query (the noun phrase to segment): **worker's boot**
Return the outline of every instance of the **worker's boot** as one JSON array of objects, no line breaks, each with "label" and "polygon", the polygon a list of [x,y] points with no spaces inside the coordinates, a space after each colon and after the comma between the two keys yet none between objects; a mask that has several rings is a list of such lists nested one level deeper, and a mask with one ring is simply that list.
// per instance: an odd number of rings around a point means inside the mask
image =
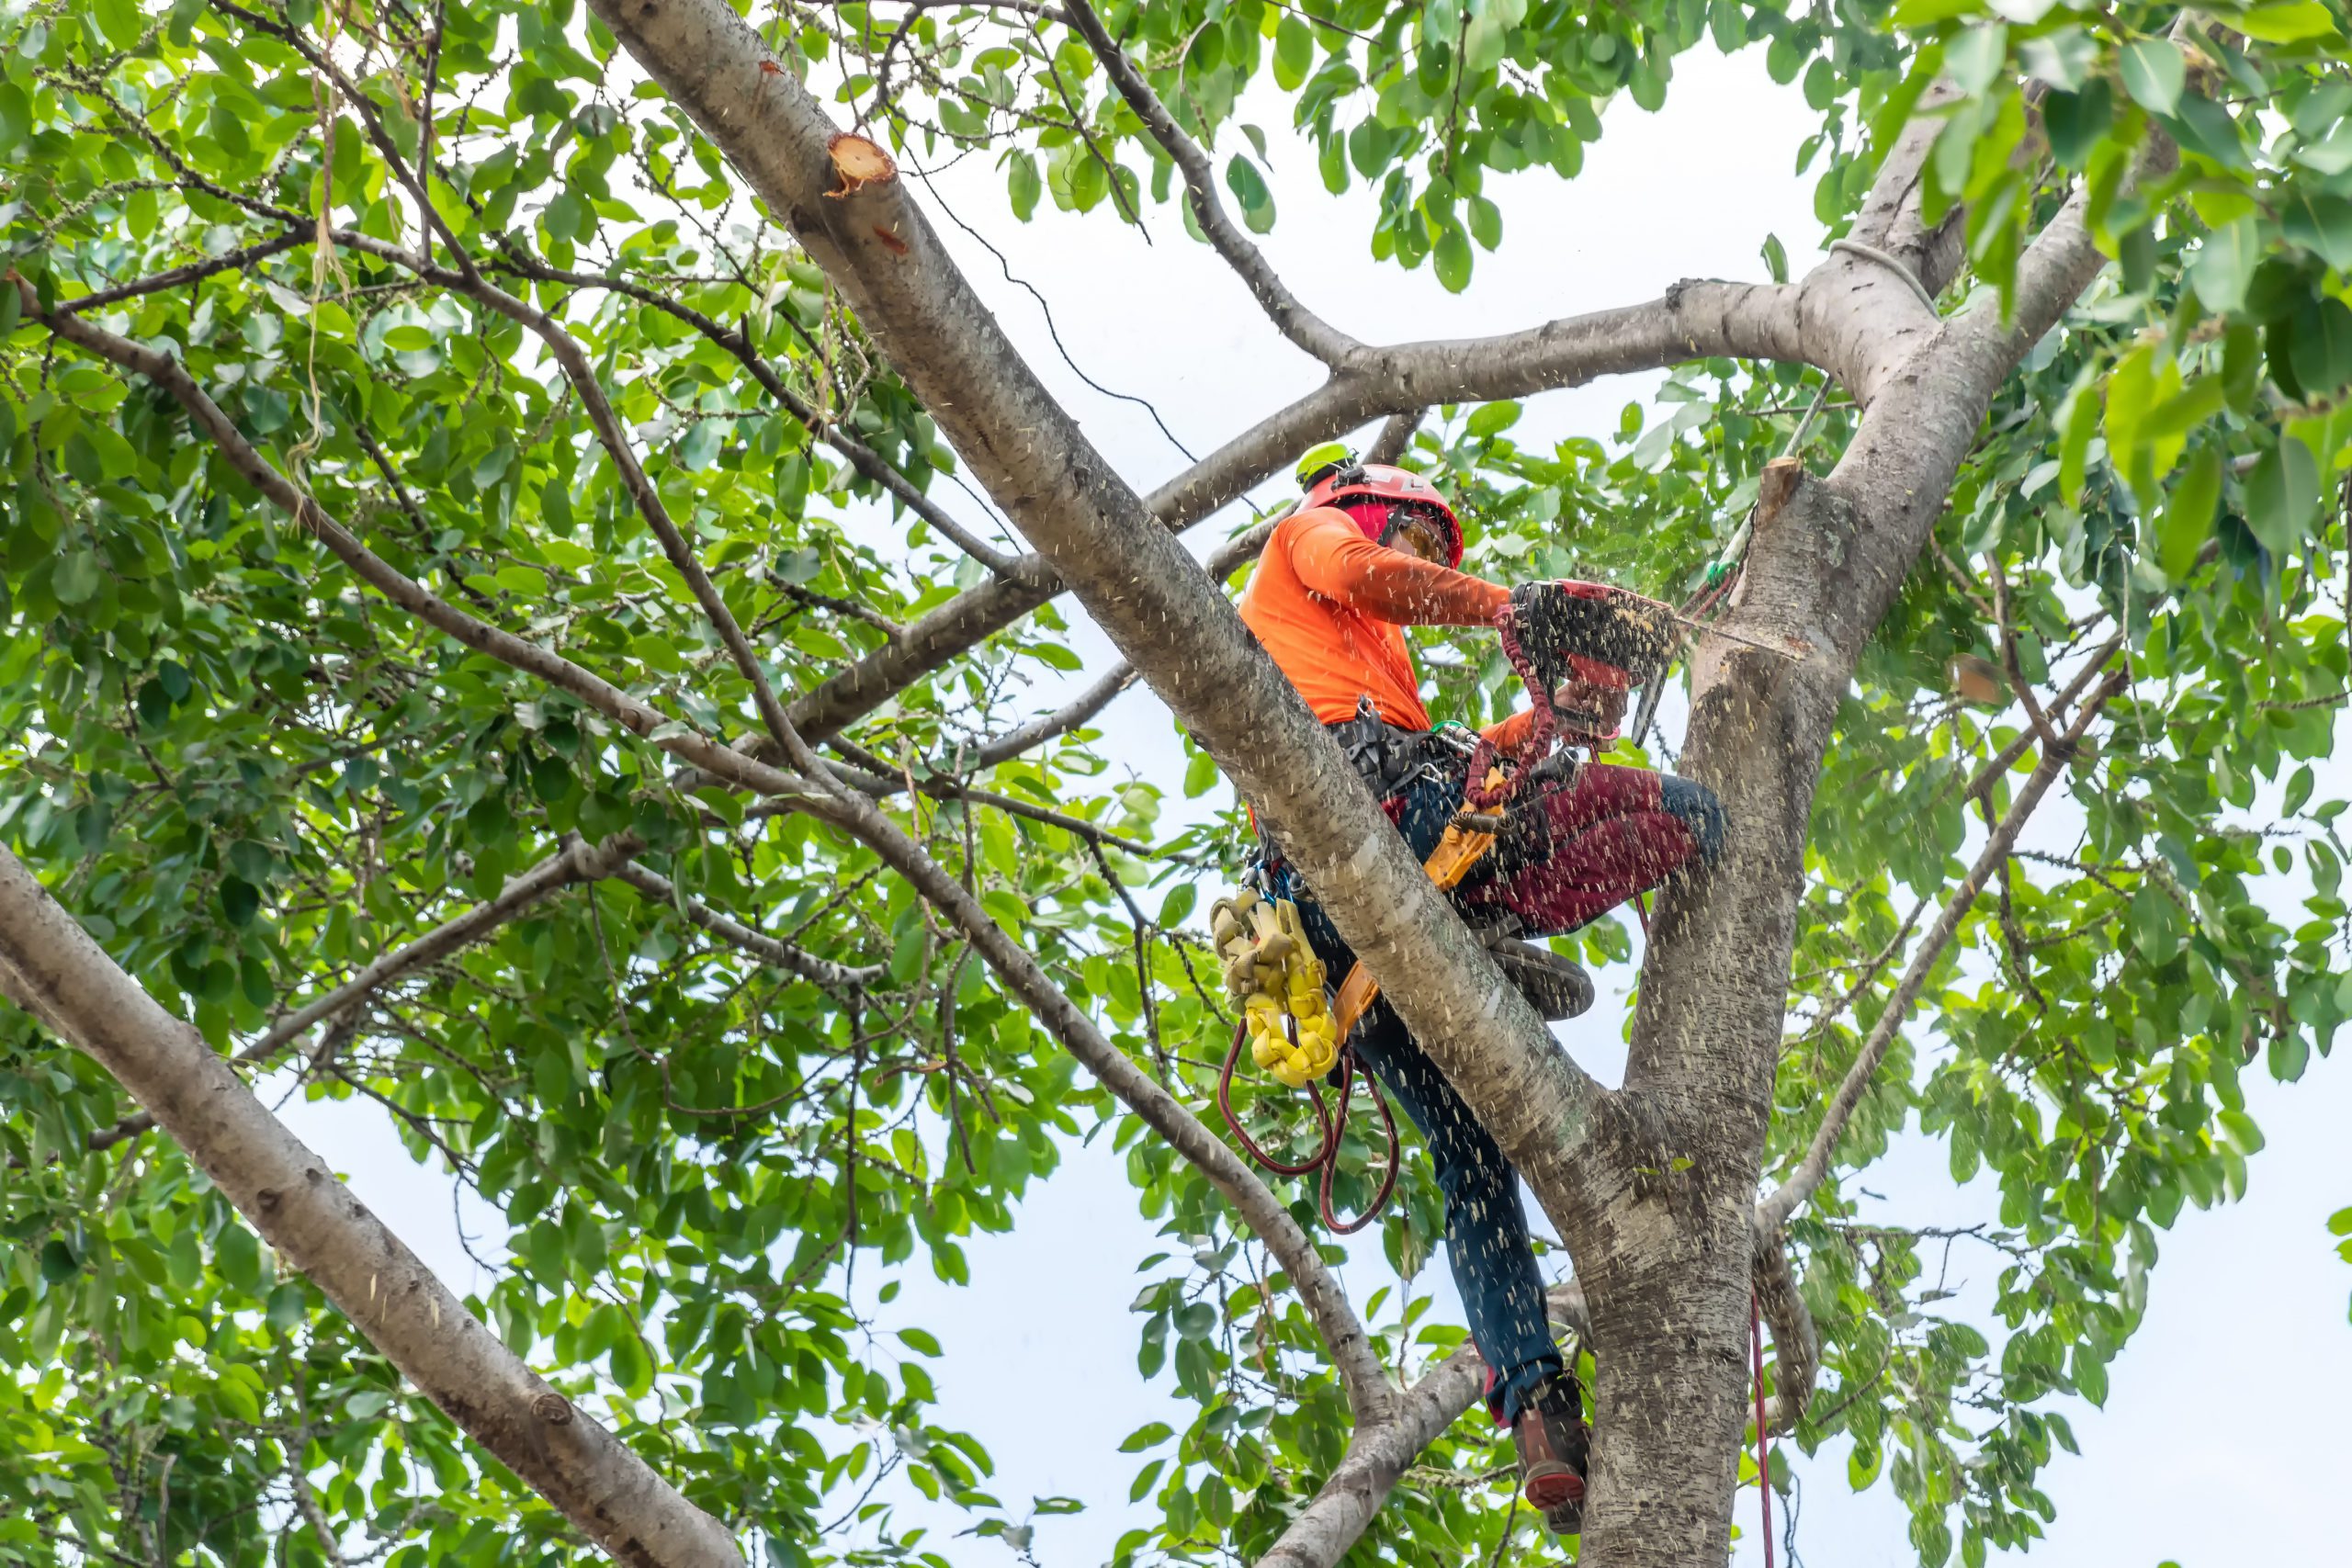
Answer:
[{"label": "worker's boot", "polygon": [[1591,1007],[1595,993],[1589,976],[1578,965],[1540,946],[1504,936],[1488,937],[1487,945],[1504,973],[1546,1021],[1559,1021],[1578,1016]]},{"label": "worker's boot", "polygon": [[1544,1381],[1521,1412],[1512,1428],[1524,1499],[1543,1515],[1548,1527],[1558,1535],[1579,1535],[1586,1486],[1589,1434],[1583,1416],[1577,1382],[1567,1373],[1556,1373]]}]

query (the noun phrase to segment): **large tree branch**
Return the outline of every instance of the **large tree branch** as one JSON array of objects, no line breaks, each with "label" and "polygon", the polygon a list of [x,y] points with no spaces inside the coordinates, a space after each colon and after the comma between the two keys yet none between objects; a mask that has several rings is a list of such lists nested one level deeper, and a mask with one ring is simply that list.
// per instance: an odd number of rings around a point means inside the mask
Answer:
[{"label": "large tree branch", "polygon": [[1362,346],[1301,304],[1254,243],[1233,222],[1217,194],[1214,170],[1204,150],[1182,129],[1086,0],[1065,0],[1063,18],[1094,51],[1114,87],[1148,132],[1174,162],[1185,183],[1189,205],[1204,236],[1239,276],[1283,336],[1314,357],[1335,367]]},{"label": "large tree branch", "polygon": [[267,1111],[189,1024],[172,1017],[107,956],[10,852],[0,847],[0,991],[99,1063],[156,1117],[273,1249],[303,1272],[403,1375],[495,1458],[530,1483],[618,1562],[653,1568],[740,1568],[742,1560],[726,1528],[684,1499],[611,1433],[531,1371],[312,1153]]},{"label": "large tree branch", "polygon": [[[1548,1201],[1570,1188],[1606,1108],[1604,1091],[1566,1055],[1428,879],[1297,694],[1153,513],[1119,480],[1039,382],[955,265],[891,171],[872,166],[870,144],[851,146],[836,164],[837,132],[792,73],[775,69],[759,38],[718,0],[594,0],[594,13],[718,146],[849,297],[858,317],[1021,530],[1051,557],[1092,615],[1259,809],[1351,943],[1380,977],[1414,1034]],[[1466,352],[1451,362],[1450,375],[1526,375]],[[1658,331],[1654,316],[1625,324],[1632,335]],[[1398,408],[1437,400],[1419,385]]]},{"label": "large tree branch", "polygon": [[1807,1149],[1790,1177],[1758,1206],[1757,1224],[1762,1234],[1774,1234],[1825,1182],[1838,1145],[1877,1070],[1930,975],[1984,886],[2007,859],[2020,831],[2075,755],[2078,744],[2107,701],[2129,682],[2128,668],[2112,671],[2086,699],[2057,745],[2044,748],[2033,771],[1922,941],[1831,1100]]},{"label": "large tree branch", "polygon": [[1397,463],[1408,448],[1427,412],[1427,409],[1411,409],[1393,415],[1384,423],[1374,442],[1365,454],[1365,462],[1392,465]]},{"label": "large tree branch", "polygon": [[1771,1334],[1776,1355],[1773,1399],[1767,1416],[1769,1427],[1777,1434],[1793,1430],[1808,1406],[1819,1374],[1820,1350],[1817,1330],[1791,1266],[1785,1235],[1758,1227],[1757,1231],[1754,1288],[1761,1320]]}]

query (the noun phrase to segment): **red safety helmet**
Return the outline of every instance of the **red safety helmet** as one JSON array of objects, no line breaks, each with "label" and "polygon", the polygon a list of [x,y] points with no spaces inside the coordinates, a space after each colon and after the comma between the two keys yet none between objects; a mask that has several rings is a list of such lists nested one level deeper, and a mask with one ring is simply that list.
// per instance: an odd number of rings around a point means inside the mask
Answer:
[{"label": "red safety helmet", "polygon": [[[1301,510],[1327,506],[1344,509],[1349,502],[1375,501],[1411,509],[1442,522],[1446,531],[1449,566],[1458,568],[1464,549],[1460,522],[1447,500],[1429,479],[1415,472],[1389,465],[1359,463],[1351,458],[1318,468],[1301,503]],[[1366,536],[1377,543],[1385,528],[1358,520]]]}]

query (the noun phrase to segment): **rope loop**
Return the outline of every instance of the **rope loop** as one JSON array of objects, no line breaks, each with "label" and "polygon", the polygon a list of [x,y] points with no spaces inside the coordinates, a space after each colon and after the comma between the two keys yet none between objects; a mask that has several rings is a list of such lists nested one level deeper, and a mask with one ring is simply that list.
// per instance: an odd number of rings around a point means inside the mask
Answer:
[{"label": "rope loop", "polygon": [[1386,1168],[1375,1195],[1362,1213],[1350,1220],[1340,1220],[1333,1205],[1333,1188],[1351,1101],[1358,1062],[1352,1047],[1344,1048],[1340,1056],[1335,1093],[1336,1115],[1315,1083],[1307,1085],[1321,1136],[1316,1153],[1302,1162],[1287,1162],[1272,1156],[1247,1133],[1229,1101],[1232,1078],[1246,1036],[1246,1025],[1238,1022],[1220,1074],[1216,1095],[1218,1106],[1234,1135],[1252,1159],[1270,1171],[1289,1177],[1317,1173],[1317,1206],[1324,1224],[1336,1235],[1352,1235],[1368,1225],[1384,1211],[1393,1191],[1401,1160],[1401,1148],[1392,1111],[1368,1067],[1362,1079],[1382,1121],[1387,1150]]}]

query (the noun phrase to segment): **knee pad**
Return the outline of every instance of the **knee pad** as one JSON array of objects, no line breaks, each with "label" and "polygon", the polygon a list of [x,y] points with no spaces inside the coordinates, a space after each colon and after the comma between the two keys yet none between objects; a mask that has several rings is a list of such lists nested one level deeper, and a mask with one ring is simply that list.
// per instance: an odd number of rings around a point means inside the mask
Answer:
[{"label": "knee pad", "polygon": [[1686,778],[1668,776],[1660,778],[1660,808],[1683,824],[1695,840],[1697,858],[1710,867],[1720,859],[1724,838],[1724,817],[1719,799],[1704,785]]}]

